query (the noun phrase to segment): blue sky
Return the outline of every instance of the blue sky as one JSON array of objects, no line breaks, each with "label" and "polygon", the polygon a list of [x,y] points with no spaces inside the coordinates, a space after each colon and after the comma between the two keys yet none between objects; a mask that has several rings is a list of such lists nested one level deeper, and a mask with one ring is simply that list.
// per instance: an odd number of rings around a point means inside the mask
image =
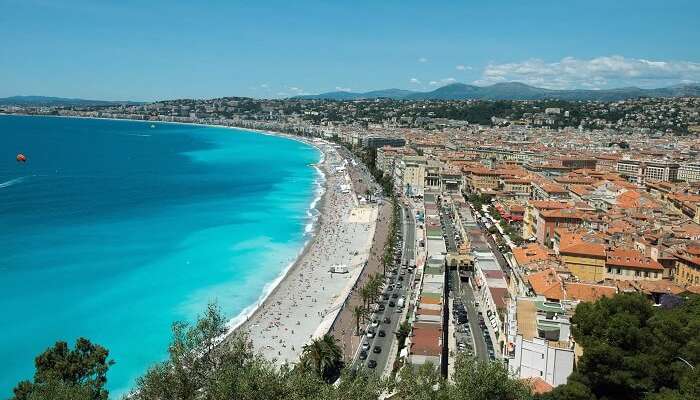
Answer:
[{"label": "blue sky", "polygon": [[151,100],[190,97],[205,98],[227,96],[279,97],[344,89],[359,91],[387,88],[429,90],[454,81],[481,85],[504,81],[519,81],[549,88],[604,88],[626,86],[656,87],[700,80],[700,1],[474,1],[412,1],[408,0],[358,1],[190,1],[0,0],[0,97],[16,95],[41,95],[122,100]]}]

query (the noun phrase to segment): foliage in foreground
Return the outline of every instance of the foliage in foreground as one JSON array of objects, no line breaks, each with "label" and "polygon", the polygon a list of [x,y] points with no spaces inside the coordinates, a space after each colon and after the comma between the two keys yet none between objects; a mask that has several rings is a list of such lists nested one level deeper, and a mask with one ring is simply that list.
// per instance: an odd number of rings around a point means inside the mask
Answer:
[{"label": "foliage in foreground", "polygon": [[[333,400],[378,399],[381,393],[392,394],[392,399],[413,400],[611,400],[700,400],[700,373],[696,367],[700,359],[700,296],[689,297],[682,305],[669,309],[654,307],[641,295],[618,295],[613,298],[579,306],[576,311],[574,337],[586,349],[568,383],[545,395],[533,396],[527,382],[513,378],[501,363],[478,361],[461,355],[457,358],[454,374],[450,382],[443,380],[437,369],[430,365],[403,368],[393,380],[381,381],[366,372],[342,367],[340,351],[332,336],[321,338],[306,345],[299,364],[278,366],[253,350],[246,336],[236,336],[217,347],[218,339],[224,330],[224,319],[214,305],[193,325],[178,323],[174,325],[168,361],[154,365],[139,381],[132,398],[136,400],[225,400],[234,399],[299,400],[324,399]],[[62,342],[37,357],[37,370],[33,382],[22,382],[16,387],[14,400],[106,400],[107,392],[104,388],[106,373],[111,363],[106,349],[81,338],[72,351]],[[341,380],[332,383],[339,374]]]},{"label": "foliage in foreground", "polygon": [[653,306],[642,294],[621,294],[611,298],[604,298],[594,303],[583,303],[578,306],[572,321],[574,325],[573,334],[576,341],[585,351],[579,360],[576,371],[569,377],[567,384],[558,387],[543,399],[548,400],[627,400],[646,399],[651,400],[700,399],[700,300],[700,296],[691,296],[680,305],[669,309]]},{"label": "foliage in foreground", "polygon": [[33,381],[20,381],[13,391],[13,400],[39,400],[43,399],[62,400],[107,400],[108,393],[104,386],[107,380],[106,376],[108,369],[113,363],[108,357],[109,353],[106,348],[93,344],[85,338],[81,338],[76,341],[75,349],[70,349],[66,342],[58,342],[52,347],[46,350],[35,359],[35,373]]}]

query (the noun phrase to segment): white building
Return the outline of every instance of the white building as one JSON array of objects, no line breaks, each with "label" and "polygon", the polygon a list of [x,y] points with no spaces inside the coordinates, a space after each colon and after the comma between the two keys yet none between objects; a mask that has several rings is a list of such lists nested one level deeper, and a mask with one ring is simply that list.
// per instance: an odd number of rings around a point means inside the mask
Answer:
[{"label": "white building", "polygon": [[540,378],[552,386],[557,386],[566,383],[569,375],[573,372],[575,356],[574,351],[574,343],[571,338],[569,319],[560,303],[554,303],[535,298],[521,297],[509,304],[507,330],[508,340],[506,355],[509,371],[521,379],[532,378]]},{"label": "white building", "polygon": [[700,181],[700,163],[695,162],[693,163],[686,163],[680,166],[678,172],[678,180],[688,182],[696,182]]},{"label": "white building", "polygon": [[422,156],[404,156],[400,161],[396,160],[395,178],[404,193],[409,196],[423,196],[425,189],[425,173],[426,159]]}]

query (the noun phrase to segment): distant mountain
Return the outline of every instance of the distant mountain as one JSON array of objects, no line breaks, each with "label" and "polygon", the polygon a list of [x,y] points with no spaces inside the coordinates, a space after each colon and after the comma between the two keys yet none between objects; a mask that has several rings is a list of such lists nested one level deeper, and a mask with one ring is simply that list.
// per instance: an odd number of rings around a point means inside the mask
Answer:
[{"label": "distant mountain", "polygon": [[700,97],[700,84],[678,85],[664,88],[644,89],[633,87],[599,90],[586,90],[582,89],[566,90],[555,90],[536,87],[517,82],[508,82],[484,86],[479,86],[460,83],[453,83],[428,92],[420,92],[396,89],[381,90],[362,93],[346,92],[332,92],[315,95],[299,96],[294,98],[303,99],[351,100],[386,98],[402,100],[464,100],[468,99],[491,100],[531,100],[554,99],[576,101],[580,100],[613,101],[642,97]]},{"label": "distant mountain", "polygon": [[94,100],[78,99],[54,97],[36,96],[14,96],[12,97],[0,98],[0,105],[31,106],[99,106],[122,105],[130,105],[145,104],[140,102],[122,101],[112,101]]},{"label": "distant mountain", "polygon": [[305,95],[293,97],[296,99],[307,99],[311,100],[315,99],[330,100],[352,100],[371,99],[384,98],[399,99],[404,98],[410,95],[420,93],[414,91],[398,89],[387,89],[383,90],[378,90],[361,93],[344,91],[329,92],[316,95]]}]

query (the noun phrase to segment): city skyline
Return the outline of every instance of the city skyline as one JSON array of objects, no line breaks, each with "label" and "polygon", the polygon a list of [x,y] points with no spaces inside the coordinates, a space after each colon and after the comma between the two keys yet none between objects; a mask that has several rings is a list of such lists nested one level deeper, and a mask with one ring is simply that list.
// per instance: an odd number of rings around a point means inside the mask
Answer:
[{"label": "city skyline", "polygon": [[514,81],[551,89],[604,89],[629,86],[652,88],[700,81],[700,52],[689,44],[700,38],[692,20],[700,5],[685,0],[662,5],[647,2],[618,2],[615,6],[598,2],[562,5],[550,1],[537,7],[510,1],[496,5],[458,5],[447,2],[428,5],[411,2],[364,3],[352,6],[317,2],[294,3],[270,2],[261,5],[220,3],[206,8],[174,3],[151,2],[146,5],[129,2],[98,4],[80,1],[60,3],[51,2],[3,0],[0,33],[6,40],[0,55],[7,62],[0,64],[0,97],[27,95],[146,101],[180,98],[209,98],[234,95],[261,98],[274,98],[334,91],[362,91],[391,88],[427,91],[455,82],[480,85]]}]

